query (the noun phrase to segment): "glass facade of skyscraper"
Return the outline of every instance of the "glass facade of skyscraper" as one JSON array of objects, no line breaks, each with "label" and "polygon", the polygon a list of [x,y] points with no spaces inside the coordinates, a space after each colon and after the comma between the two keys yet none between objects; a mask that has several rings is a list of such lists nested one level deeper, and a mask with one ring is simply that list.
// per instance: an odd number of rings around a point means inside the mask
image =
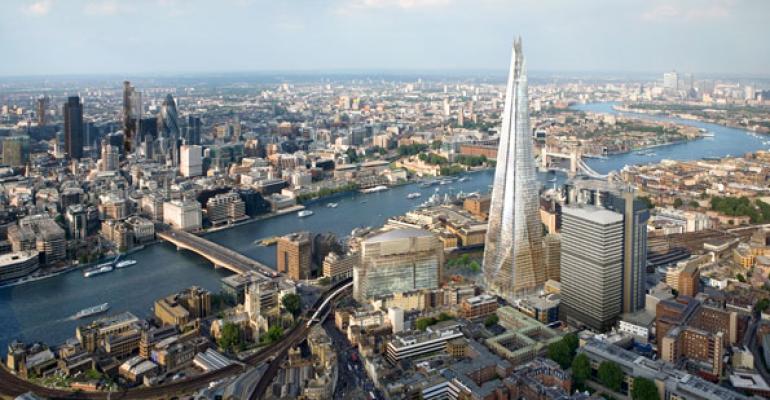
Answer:
[{"label": "glass facade of skyscraper", "polygon": [[538,187],[534,162],[533,146],[529,128],[526,68],[522,51],[521,41],[517,40],[514,44],[507,89],[490,210],[484,257],[484,278],[487,289],[506,299],[513,299],[524,293],[532,291],[545,282],[546,276],[543,260],[543,233],[539,216]]}]

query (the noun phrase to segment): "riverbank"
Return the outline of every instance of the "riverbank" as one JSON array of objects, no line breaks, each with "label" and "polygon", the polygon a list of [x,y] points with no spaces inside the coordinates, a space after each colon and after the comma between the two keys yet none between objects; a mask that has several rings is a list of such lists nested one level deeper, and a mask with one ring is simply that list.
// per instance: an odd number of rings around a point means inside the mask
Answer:
[{"label": "riverbank", "polygon": [[745,126],[720,119],[706,118],[698,115],[670,110],[663,108],[656,109],[632,107],[630,107],[624,104],[612,106],[614,110],[623,113],[644,114],[662,117],[675,118],[685,120],[696,121],[701,123],[712,124],[730,128],[743,130],[770,137],[770,131],[765,131],[754,128],[756,127]]}]

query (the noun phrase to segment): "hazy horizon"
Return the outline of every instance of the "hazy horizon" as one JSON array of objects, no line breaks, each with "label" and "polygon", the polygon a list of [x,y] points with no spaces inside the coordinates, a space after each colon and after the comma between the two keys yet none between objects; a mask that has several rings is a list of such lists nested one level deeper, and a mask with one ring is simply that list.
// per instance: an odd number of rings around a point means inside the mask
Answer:
[{"label": "hazy horizon", "polygon": [[628,1],[598,0],[582,2],[559,0],[351,0],[309,1],[224,0],[215,2],[199,0],[5,0],[0,6],[0,51],[5,62],[0,65],[1,77],[34,77],[78,75],[144,76],[182,74],[293,73],[418,72],[506,71],[512,39],[521,35],[530,71],[545,73],[653,75],[672,70],[707,76],[767,77],[770,63],[770,25],[764,20],[770,13],[770,2],[759,0],[726,0]]}]

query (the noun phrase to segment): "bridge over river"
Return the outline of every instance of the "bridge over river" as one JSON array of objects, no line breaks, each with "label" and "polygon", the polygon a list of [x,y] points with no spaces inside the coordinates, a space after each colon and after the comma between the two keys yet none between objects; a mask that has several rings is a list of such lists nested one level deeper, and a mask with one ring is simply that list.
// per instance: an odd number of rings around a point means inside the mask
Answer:
[{"label": "bridge over river", "polygon": [[157,237],[175,245],[179,249],[185,249],[196,253],[212,262],[218,268],[225,268],[237,274],[242,274],[251,271],[257,272],[267,276],[273,277],[278,276],[276,271],[257,261],[238,252],[194,234],[188,232],[177,230],[169,230],[157,233]]}]

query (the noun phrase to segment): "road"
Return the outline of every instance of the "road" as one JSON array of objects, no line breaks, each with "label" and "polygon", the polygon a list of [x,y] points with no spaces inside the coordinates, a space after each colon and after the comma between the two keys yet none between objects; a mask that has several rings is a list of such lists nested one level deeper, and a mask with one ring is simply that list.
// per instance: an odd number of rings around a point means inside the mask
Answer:
[{"label": "road", "polygon": [[754,360],[755,368],[766,381],[770,383],[770,372],[764,364],[762,360],[761,350],[756,335],[760,317],[758,313],[755,312],[744,336],[743,346],[748,348],[752,353]]},{"label": "road", "polygon": [[[129,399],[149,399],[173,396],[188,393],[206,386],[210,382],[237,375],[245,371],[243,366],[235,364],[219,370],[191,377],[178,381],[154,387],[140,387],[114,392],[76,392],[67,390],[46,388],[16,376],[4,367],[0,367],[0,396],[7,396],[14,397],[29,392],[52,399],[92,399],[96,400]],[[247,364],[256,365],[273,359],[261,382],[263,394],[272,378],[267,379],[269,370],[274,369],[273,376],[289,348],[301,342],[306,336],[309,329],[306,322],[327,297],[332,294],[339,288],[351,282],[350,278],[333,285],[320,296],[312,308],[306,311],[306,316],[300,319],[298,324],[278,341],[262,349],[244,360]]]},{"label": "road", "polygon": [[186,249],[195,253],[209,260],[217,266],[229,269],[235,273],[241,274],[250,271],[255,271],[263,274],[267,276],[276,276],[276,272],[265,265],[242,254],[219,244],[188,232],[176,230],[167,230],[169,231],[158,232],[157,237],[175,245],[180,248]]},{"label": "road", "polygon": [[[360,355],[356,349],[342,332],[336,328],[333,321],[328,320],[323,323],[324,328],[331,339],[334,348],[337,349],[339,377],[335,391],[334,398],[342,400],[353,400],[365,398],[370,391],[379,394],[374,385],[366,373]],[[356,359],[354,362],[352,355],[355,354]]]}]

